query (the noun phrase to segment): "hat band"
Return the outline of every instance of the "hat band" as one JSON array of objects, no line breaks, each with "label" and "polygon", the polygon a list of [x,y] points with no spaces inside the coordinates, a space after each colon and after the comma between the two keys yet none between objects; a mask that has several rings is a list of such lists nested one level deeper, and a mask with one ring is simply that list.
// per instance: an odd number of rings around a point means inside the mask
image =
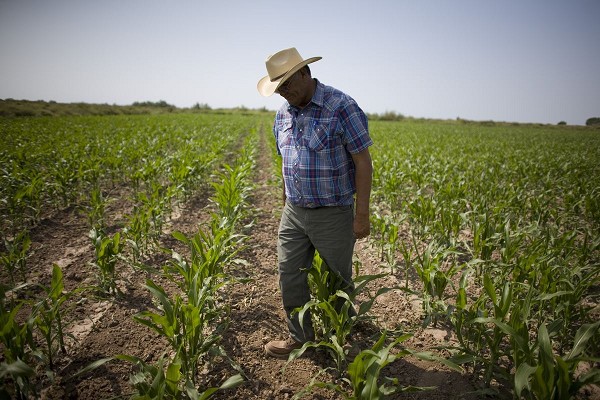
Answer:
[{"label": "hat band", "polygon": [[274,82],[282,78],[283,78],[283,77],[287,72],[284,73],[278,76],[271,79],[271,82]]}]

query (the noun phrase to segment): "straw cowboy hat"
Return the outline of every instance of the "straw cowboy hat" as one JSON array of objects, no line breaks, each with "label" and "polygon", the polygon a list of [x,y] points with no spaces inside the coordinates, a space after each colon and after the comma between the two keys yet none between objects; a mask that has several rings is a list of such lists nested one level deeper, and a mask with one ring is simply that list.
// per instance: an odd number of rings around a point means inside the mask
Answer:
[{"label": "straw cowboy hat", "polygon": [[272,95],[276,90],[282,84],[296,72],[306,65],[319,60],[323,57],[314,57],[304,60],[300,55],[296,48],[291,48],[282,50],[270,56],[266,60],[266,66],[268,74],[259,81],[257,85],[258,90],[261,95],[267,97]]}]

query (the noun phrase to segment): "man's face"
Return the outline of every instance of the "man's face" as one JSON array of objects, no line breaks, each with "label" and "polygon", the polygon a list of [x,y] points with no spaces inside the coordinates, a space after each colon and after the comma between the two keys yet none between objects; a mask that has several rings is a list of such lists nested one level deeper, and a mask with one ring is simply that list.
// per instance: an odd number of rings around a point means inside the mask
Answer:
[{"label": "man's face", "polygon": [[276,92],[286,99],[290,104],[297,107],[302,106],[307,104],[310,99],[306,100],[307,94],[307,86],[305,82],[306,77],[301,69],[295,73],[278,88]]}]

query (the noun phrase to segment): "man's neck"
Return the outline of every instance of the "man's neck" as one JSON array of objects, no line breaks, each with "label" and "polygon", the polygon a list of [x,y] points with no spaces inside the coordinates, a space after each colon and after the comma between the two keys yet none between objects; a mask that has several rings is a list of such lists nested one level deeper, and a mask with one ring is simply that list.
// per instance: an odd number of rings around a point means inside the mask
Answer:
[{"label": "man's neck", "polygon": [[310,96],[307,95],[307,99],[305,104],[300,105],[298,108],[300,109],[304,109],[311,102],[315,92],[317,83],[315,79],[313,77],[312,82],[312,83],[310,87],[310,91],[309,92]]}]

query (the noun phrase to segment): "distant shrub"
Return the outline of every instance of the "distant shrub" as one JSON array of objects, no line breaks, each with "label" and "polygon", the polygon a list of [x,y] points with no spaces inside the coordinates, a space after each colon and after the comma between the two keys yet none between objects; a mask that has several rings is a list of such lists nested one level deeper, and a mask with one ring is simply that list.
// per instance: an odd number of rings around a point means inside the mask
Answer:
[{"label": "distant shrub", "polygon": [[171,108],[175,108],[175,106],[167,103],[166,101],[162,100],[156,102],[147,101],[143,102],[135,102],[131,105],[133,106],[142,107],[154,107]]},{"label": "distant shrub", "polygon": [[559,121],[557,125],[566,125],[568,124],[564,121]]},{"label": "distant shrub", "polygon": [[397,113],[393,111],[386,111],[385,113],[381,115],[380,119],[386,121],[396,121],[401,120],[405,118],[401,113]]},{"label": "distant shrub", "polygon": [[197,102],[197,103],[192,106],[192,109],[197,110],[211,110],[211,107],[207,104],[205,103],[201,104]]},{"label": "distant shrub", "polygon": [[395,111],[386,111],[386,112],[380,115],[376,113],[372,113],[367,114],[368,119],[371,120],[394,121],[398,121],[403,120],[406,118],[403,114],[394,112]]},{"label": "distant shrub", "polygon": [[586,126],[595,126],[600,125],[600,117],[593,117],[586,120]]}]

